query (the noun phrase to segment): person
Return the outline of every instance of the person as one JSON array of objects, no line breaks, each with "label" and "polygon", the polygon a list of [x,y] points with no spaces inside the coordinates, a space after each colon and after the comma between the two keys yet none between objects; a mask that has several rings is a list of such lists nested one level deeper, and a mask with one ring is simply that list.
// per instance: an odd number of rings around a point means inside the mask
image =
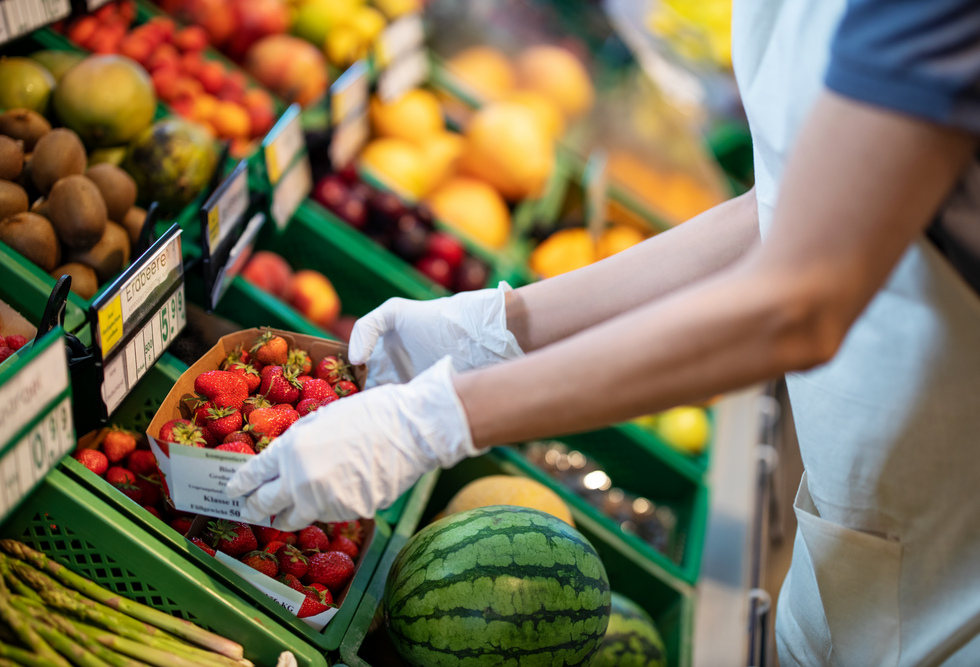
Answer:
[{"label": "person", "polygon": [[352,362],[367,362],[372,388],[305,418],[233,477],[228,493],[247,496],[245,513],[254,520],[276,515],[274,525],[293,530],[312,521],[366,517],[392,502],[427,470],[449,466],[492,445],[581,431],[691,402],[785,373],[806,471],[794,505],[799,522],[791,570],[781,590],[777,618],[777,649],[783,665],[980,665],[980,496],[977,492],[980,421],[980,168],[975,160],[980,130],[980,4],[970,0],[735,0],[733,10],[734,68],[754,140],[755,188],[629,250],[578,271],[514,290],[505,286],[423,303],[394,298],[356,323],[349,350]]}]

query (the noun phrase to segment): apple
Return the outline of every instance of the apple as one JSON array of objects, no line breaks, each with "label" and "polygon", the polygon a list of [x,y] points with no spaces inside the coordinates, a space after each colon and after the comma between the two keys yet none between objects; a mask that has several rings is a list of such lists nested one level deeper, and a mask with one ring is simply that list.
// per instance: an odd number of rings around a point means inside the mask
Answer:
[{"label": "apple", "polygon": [[258,287],[279,297],[284,294],[293,276],[292,269],[286,260],[278,254],[267,251],[257,251],[241,273],[242,277]]},{"label": "apple", "polygon": [[288,285],[284,298],[294,307],[312,321],[322,327],[329,328],[334,324],[339,316],[341,306],[339,298],[331,282],[322,274],[313,270],[302,270],[295,273]]}]

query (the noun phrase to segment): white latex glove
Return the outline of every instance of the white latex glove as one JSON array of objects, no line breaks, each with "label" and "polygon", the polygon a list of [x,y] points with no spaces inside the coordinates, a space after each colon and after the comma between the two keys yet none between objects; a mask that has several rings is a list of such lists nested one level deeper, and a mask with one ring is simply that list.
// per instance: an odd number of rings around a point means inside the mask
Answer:
[{"label": "white latex glove", "polygon": [[329,522],[373,517],[378,509],[389,506],[423,474],[438,467],[451,467],[463,459],[481,453],[474,447],[467,418],[451,380],[454,370],[448,355],[408,384],[379,387],[339,400],[299,420],[272,444],[235,473],[225,489],[231,498],[249,494],[243,505],[241,520],[253,524],[275,515],[273,527],[293,532],[317,520]]},{"label": "white latex glove", "polygon": [[446,355],[450,356],[457,371],[462,372],[520,357],[524,354],[513,335],[507,328],[505,304],[505,294],[512,289],[505,281],[496,288],[465,292],[449,297],[426,301],[416,301],[394,297],[357,321],[353,329],[348,352],[351,364],[368,364],[367,387],[393,383],[405,383]]}]

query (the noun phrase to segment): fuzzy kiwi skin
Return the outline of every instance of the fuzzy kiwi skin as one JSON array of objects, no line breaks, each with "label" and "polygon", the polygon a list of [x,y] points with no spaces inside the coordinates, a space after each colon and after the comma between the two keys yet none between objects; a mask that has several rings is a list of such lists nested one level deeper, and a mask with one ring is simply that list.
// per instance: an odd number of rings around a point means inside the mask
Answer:
[{"label": "fuzzy kiwi skin", "polygon": [[0,240],[18,252],[46,272],[52,271],[60,262],[61,251],[57,236],[51,223],[44,217],[27,212],[21,212],[0,221]]},{"label": "fuzzy kiwi skin", "polygon": [[137,206],[132,206],[121,221],[122,226],[127,230],[131,244],[134,245],[138,243],[147,215],[147,211]]},{"label": "fuzzy kiwi skin", "polygon": [[23,169],[24,163],[24,158],[23,141],[0,135],[0,179],[8,181],[12,181],[19,177]]},{"label": "fuzzy kiwi skin", "polygon": [[92,247],[84,251],[74,251],[67,254],[66,260],[83,264],[93,269],[100,284],[109,280],[119,272],[124,266],[128,265],[130,257],[130,246],[128,234],[120,225],[110,221],[106,225],[105,231],[102,238]]},{"label": "fuzzy kiwi skin", "polygon": [[7,181],[0,180],[0,220],[16,214],[28,211],[28,196],[24,189],[15,183]]},{"label": "fuzzy kiwi skin", "polygon": [[100,163],[89,168],[85,175],[96,184],[105,201],[109,220],[121,223],[127,212],[135,205],[137,194],[136,183],[130,175],[118,167],[107,163]]},{"label": "fuzzy kiwi skin", "polygon": [[58,181],[68,176],[84,174],[87,164],[87,156],[83,145],[77,134],[67,129],[59,128],[51,131],[40,139],[32,152],[31,175],[33,182],[41,194],[47,195]]},{"label": "fuzzy kiwi skin", "polygon": [[92,247],[103,237],[108,219],[105,203],[96,185],[86,177],[81,175],[71,175],[60,180],[53,186],[47,199],[49,217],[63,244],[72,250],[82,251]]},{"label": "fuzzy kiwi skin", "polygon": [[64,275],[68,275],[72,277],[71,291],[75,293],[81,298],[87,300],[92,298],[98,290],[99,285],[95,271],[90,267],[80,263],[74,262],[69,262],[50,272],[50,275],[57,280]]},{"label": "fuzzy kiwi skin", "polygon": [[23,141],[23,149],[26,154],[33,151],[39,139],[51,131],[51,125],[43,116],[32,110],[20,108],[6,111],[0,115],[0,134],[7,136],[14,139]]}]

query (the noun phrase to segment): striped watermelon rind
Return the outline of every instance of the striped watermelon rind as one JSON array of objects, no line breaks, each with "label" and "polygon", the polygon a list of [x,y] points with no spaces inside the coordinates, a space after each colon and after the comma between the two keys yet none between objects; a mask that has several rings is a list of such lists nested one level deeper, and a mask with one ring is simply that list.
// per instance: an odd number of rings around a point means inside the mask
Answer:
[{"label": "striped watermelon rind", "polygon": [[591,667],[667,667],[664,643],[653,621],[645,611],[628,598],[613,592],[611,604],[611,613],[606,635],[593,662]]},{"label": "striped watermelon rind", "polygon": [[607,575],[596,550],[577,530],[549,514],[524,507],[496,506],[465,511],[435,522],[412,537],[391,566],[384,594],[385,621],[394,644],[405,661],[415,667],[493,667],[589,665],[605,634],[612,599]]}]

